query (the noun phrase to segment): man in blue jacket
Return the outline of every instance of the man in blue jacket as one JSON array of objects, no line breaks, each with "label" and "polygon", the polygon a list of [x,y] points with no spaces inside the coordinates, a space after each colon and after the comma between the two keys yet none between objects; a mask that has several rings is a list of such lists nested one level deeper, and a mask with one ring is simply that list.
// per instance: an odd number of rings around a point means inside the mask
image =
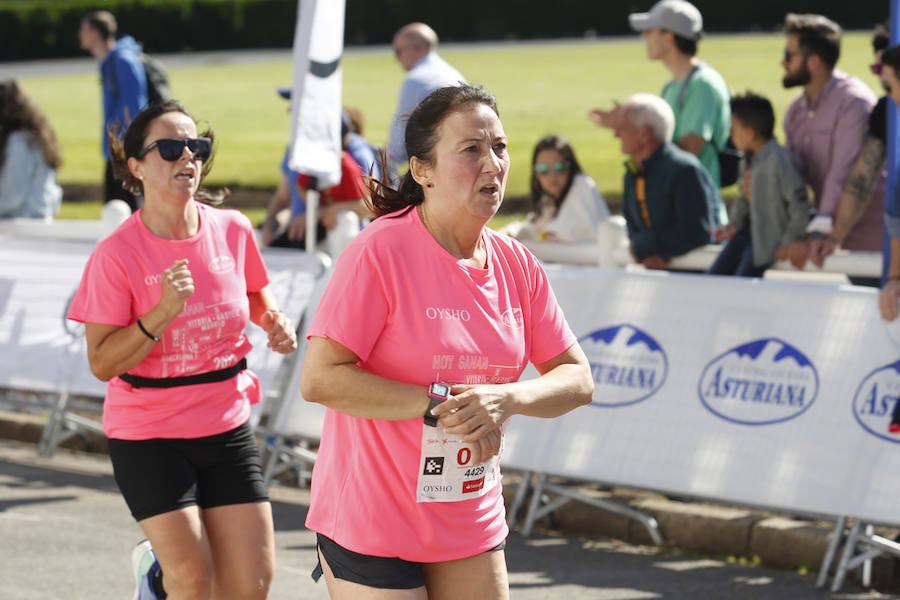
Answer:
[{"label": "man in blue jacket", "polygon": [[110,160],[108,133],[112,131],[121,137],[130,122],[149,103],[145,69],[140,59],[141,47],[130,35],[116,39],[117,23],[114,16],[107,11],[97,11],[88,15],[82,20],[79,31],[80,46],[100,62],[104,123],[101,135],[101,146],[106,163],[105,182],[105,202],[115,199],[125,200],[134,212],[142,202],[122,187],[121,183],[115,179]]},{"label": "man in blue jacket", "polygon": [[672,109],[662,98],[649,94],[636,94],[624,101],[615,124],[615,135],[620,138],[623,154],[627,155],[622,204],[623,214],[626,220],[632,255],[636,261],[651,269],[666,269],[672,257],[679,256],[695,248],[715,241],[715,232],[718,226],[717,207],[721,201],[717,185],[696,157],[671,143],[676,121]]}]

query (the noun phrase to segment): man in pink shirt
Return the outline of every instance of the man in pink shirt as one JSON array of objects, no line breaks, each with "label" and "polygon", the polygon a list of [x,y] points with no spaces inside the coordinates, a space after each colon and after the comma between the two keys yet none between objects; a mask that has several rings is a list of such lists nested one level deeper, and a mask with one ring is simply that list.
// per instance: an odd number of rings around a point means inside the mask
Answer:
[{"label": "man in pink shirt", "polygon": [[[782,65],[786,71],[782,82],[786,88],[802,85],[803,93],[789,106],[784,123],[787,147],[802,158],[804,165],[804,178],[814,193],[816,212],[807,229],[811,237],[832,235],[840,197],[848,174],[859,152],[867,130],[869,113],[876,103],[876,97],[872,90],[860,80],[835,68],[840,54],[841,27],[822,15],[804,14],[788,14],[785,21],[786,40]],[[882,237],[883,186],[875,186],[875,192],[863,215],[841,242],[842,247],[853,250],[881,250]],[[802,257],[794,263],[802,266],[808,253],[808,241],[799,241],[792,247],[792,257]]]}]

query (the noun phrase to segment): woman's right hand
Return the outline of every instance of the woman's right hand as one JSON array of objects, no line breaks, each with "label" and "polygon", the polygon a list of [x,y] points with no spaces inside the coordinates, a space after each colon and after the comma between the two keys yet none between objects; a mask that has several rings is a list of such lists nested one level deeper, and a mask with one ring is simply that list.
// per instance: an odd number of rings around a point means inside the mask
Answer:
[{"label": "woman's right hand", "polygon": [[187,299],[194,293],[195,289],[193,278],[189,269],[187,259],[181,259],[174,262],[171,267],[163,271],[161,279],[161,292],[160,305],[173,316],[180,314],[185,308]]},{"label": "woman's right hand", "polygon": [[478,465],[485,462],[492,457],[500,453],[502,432],[499,428],[489,432],[483,437],[473,442],[470,442],[472,453],[472,465]]}]

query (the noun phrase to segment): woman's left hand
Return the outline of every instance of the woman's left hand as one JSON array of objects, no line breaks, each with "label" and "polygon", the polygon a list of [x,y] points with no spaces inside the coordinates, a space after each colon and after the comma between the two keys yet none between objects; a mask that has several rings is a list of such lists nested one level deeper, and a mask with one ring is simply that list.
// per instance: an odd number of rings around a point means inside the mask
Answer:
[{"label": "woman's left hand", "polygon": [[297,341],[294,327],[290,319],[282,312],[271,310],[267,310],[263,316],[262,328],[268,333],[268,341],[267,346],[273,350],[282,354],[287,354],[297,349]]},{"label": "woman's left hand", "polygon": [[448,432],[460,436],[464,442],[474,442],[486,437],[492,432],[499,429],[504,422],[511,416],[511,398],[506,385],[453,385],[451,392],[451,397],[437,406],[434,411]]}]

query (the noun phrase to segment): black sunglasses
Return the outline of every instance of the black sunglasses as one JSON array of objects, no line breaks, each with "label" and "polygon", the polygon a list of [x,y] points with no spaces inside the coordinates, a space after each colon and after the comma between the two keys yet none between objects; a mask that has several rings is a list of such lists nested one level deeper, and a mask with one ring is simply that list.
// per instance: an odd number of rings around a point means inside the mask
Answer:
[{"label": "black sunglasses", "polygon": [[161,158],[170,162],[175,162],[182,156],[185,146],[191,153],[193,158],[202,162],[209,158],[211,151],[211,139],[206,137],[182,139],[176,138],[161,138],[151,143],[144,148],[137,154],[136,158],[141,159],[154,148],[158,148],[159,153]]}]

